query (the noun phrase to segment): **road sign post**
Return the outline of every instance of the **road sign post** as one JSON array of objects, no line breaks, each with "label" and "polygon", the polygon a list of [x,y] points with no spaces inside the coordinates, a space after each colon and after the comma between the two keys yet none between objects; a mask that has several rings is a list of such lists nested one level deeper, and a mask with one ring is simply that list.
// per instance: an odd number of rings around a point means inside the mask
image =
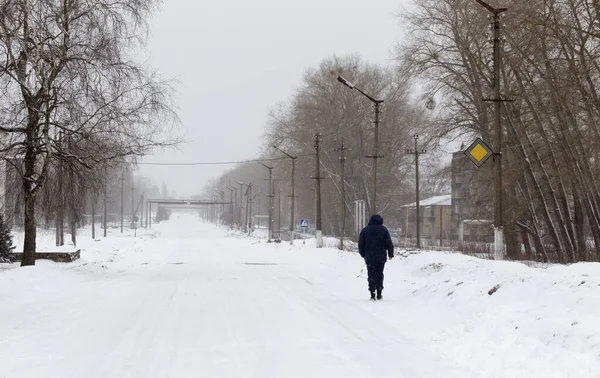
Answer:
[{"label": "road sign post", "polygon": [[309,219],[301,219],[300,222],[300,226],[301,230],[303,233],[307,233],[309,228]]}]

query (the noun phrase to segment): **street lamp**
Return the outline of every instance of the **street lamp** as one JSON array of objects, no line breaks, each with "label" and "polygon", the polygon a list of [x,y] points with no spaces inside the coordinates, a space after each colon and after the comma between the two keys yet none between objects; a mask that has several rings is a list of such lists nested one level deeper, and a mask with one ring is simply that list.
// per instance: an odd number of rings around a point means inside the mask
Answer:
[{"label": "street lamp", "polygon": [[292,160],[291,195],[292,199],[291,208],[291,213],[290,226],[291,236],[290,245],[293,245],[294,241],[294,232],[295,220],[294,216],[295,206],[295,164],[298,157],[291,155],[274,145],[273,148],[281,152],[287,156]]},{"label": "street lamp", "polygon": [[372,214],[376,214],[377,210],[376,205],[377,169],[377,159],[384,156],[378,154],[378,138],[379,140],[378,132],[379,120],[380,108],[380,104],[384,102],[384,100],[378,100],[374,98],[367,94],[357,87],[356,88],[355,84],[338,75],[337,80],[345,86],[352,90],[356,90],[373,102],[375,106],[375,118],[374,143],[373,152],[372,156],[365,156],[368,157],[373,158],[373,171],[372,188],[371,211]]}]

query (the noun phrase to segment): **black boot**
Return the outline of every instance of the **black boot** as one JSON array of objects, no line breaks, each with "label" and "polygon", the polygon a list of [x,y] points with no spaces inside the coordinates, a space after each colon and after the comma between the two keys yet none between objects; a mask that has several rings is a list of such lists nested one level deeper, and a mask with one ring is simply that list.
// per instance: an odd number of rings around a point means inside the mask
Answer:
[{"label": "black boot", "polygon": [[371,295],[370,299],[371,301],[375,301],[376,300],[375,293],[374,291],[370,291],[370,295]]},{"label": "black boot", "polygon": [[378,288],[377,291],[377,300],[381,300],[382,298],[382,288]]}]

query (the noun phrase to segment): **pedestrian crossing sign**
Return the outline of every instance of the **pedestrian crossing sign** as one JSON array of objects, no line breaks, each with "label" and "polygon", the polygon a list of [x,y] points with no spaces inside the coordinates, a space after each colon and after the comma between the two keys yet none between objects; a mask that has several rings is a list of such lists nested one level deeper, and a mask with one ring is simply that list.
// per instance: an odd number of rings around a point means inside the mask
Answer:
[{"label": "pedestrian crossing sign", "polygon": [[309,220],[307,219],[301,219],[300,223],[300,227],[303,228],[308,228],[309,226]]}]

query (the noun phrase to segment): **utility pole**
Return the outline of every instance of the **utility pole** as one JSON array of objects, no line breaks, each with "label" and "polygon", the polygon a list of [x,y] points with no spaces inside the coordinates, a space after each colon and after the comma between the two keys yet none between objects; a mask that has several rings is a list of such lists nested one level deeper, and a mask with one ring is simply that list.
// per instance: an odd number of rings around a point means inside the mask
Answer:
[{"label": "utility pole", "polygon": [[279,238],[281,241],[281,190],[279,187],[278,192],[279,196],[278,203],[278,232]]},{"label": "utility pole", "polygon": [[417,242],[416,248],[419,249],[421,248],[420,239],[420,210],[419,187],[419,155],[423,154],[426,152],[423,148],[420,152],[418,149],[418,135],[415,134],[413,137],[414,141],[414,151],[408,150],[408,154],[415,154],[415,163],[416,185],[416,244]]},{"label": "utility pole", "polygon": [[246,199],[246,203],[245,224],[245,228],[246,232],[250,232],[249,220],[251,215],[251,193],[252,183],[250,183],[247,187],[247,189],[245,193]]},{"label": "utility pole", "polygon": [[341,192],[341,221],[340,225],[341,229],[340,244],[340,250],[344,249],[345,224],[346,215],[345,198],[345,162],[346,158],[343,151],[350,150],[344,146],[344,138],[342,137],[341,147],[335,150],[340,151],[341,155],[339,159],[341,164],[341,172],[340,176],[341,178],[340,182]]},{"label": "utility pole", "polygon": [[133,183],[132,181],[131,194],[131,228],[134,228],[135,226],[135,216],[134,211],[135,213],[134,207],[135,209],[134,202],[134,188]]},{"label": "utility pole", "polygon": [[[74,205],[75,201],[74,182],[74,173],[72,168],[68,169],[69,183],[69,221],[71,232],[71,239],[74,246],[76,247],[77,243],[77,215],[78,211]],[[70,152],[71,150],[71,137],[67,135],[67,147]]]},{"label": "utility pole", "polygon": [[120,208],[121,215],[120,213],[121,219],[121,233],[123,233],[123,229],[124,211],[124,181],[123,172],[121,172],[121,210]]},{"label": "utility pole", "polygon": [[383,157],[383,155],[379,155],[378,150],[379,135],[378,130],[379,126],[380,106],[385,100],[378,100],[367,94],[357,87],[351,82],[338,75],[337,80],[345,86],[353,90],[355,89],[370,100],[375,105],[375,118],[374,122],[375,126],[374,131],[374,137],[373,156],[365,156],[368,158],[373,158],[372,197],[370,206],[371,214],[377,214],[376,200],[377,176],[378,159]]},{"label": "utility pole", "polygon": [[92,204],[91,209],[92,215],[91,213],[92,225],[92,238],[94,241],[96,237],[95,232],[95,202],[96,200],[94,190],[92,193]]},{"label": "utility pole", "polygon": [[230,229],[233,230],[234,222],[234,210],[233,208],[234,204],[233,195],[234,191],[232,187],[227,186],[227,188],[230,192]]},{"label": "utility pole", "polygon": [[105,174],[104,181],[104,204],[103,224],[104,228],[103,235],[106,239],[107,235],[107,188],[108,180],[107,167],[105,164],[104,171],[104,176]]},{"label": "utility pole", "polygon": [[316,179],[316,248],[323,248],[322,222],[321,211],[321,181],[322,177],[320,175],[320,142],[321,134],[316,132],[314,136],[315,138],[316,166],[316,176],[312,178]]},{"label": "utility pole", "polygon": [[292,162],[291,183],[291,210],[290,227],[291,237],[290,241],[290,245],[293,245],[294,241],[295,216],[295,167],[297,156],[293,156],[289,154],[276,146],[272,146],[276,149],[283,153],[290,158]]},{"label": "utility pole", "polygon": [[262,163],[259,163],[262,165],[266,167],[269,171],[269,194],[266,196],[269,197],[269,233],[268,240],[269,244],[272,240],[273,226],[273,217],[272,219],[273,213],[273,207],[274,189],[273,184],[272,171],[273,167],[270,167]]},{"label": "utility pole", "polygon": [[502,166],[502,134],[503,134],[501,122],[501,102],[510,100],[503,100],[500,95],[501,48],[500,27],[500,14],[505,12],[508,8],[494,8],[482,0],[475,0],[481,5],[489,11],[493,16],[493,52],[494,74],[493,80],[494,90],[494,99],[484,99],[484,101],[494,101],[496,141],[494,148],[495,180],[495,203],[494,226],[494,256],[496,260],[502,260],[504,256],[503,211],[503,197]]},{"label": "utility pole", "polygon": [[377,196],[377,182],[378,160],[379,158],[383,158],[383,155],[379,155],[378,151],[379,137],[378,129],[379,123],[380,105],[384,100],[379,100],[374,103],[375,105],[375,118],[374,125],[375,123],[374,134],[374,140],[373,155],[366,157],[371,157],[373,160],[372,190],[371,211],[372,215],[377,213],[377,208],[376,204]]},{"label": "utility pole", "polygon": [[219,217],[220,221],[218,222],[221,224],[225,224],[225,191],[223,190],[219,190],[219,192],[221,195],[221,214]]},{"label": "utility pole", "polygon": [[443,231],[443,207],[444,206],[440,205],[440,239],[439,244],[440,242],[440,247],[442,247]]},{"label": "utility pole", "polygon": [[[65,200],[63,180],[64,169],[63,166],[63,161],[61,158],[58,163],[58,196],[59,204],[57,213],[56,218],[56,246],[64,246],[64,216]],[[59,130],[58,137],[58,146],[62,149],[63,132]]]},{"label": "utility pole", "polygon": [[240,192],[239,190],[240,196],[239,215],[240,229],[244,231],[245,232],[246,231],[244,219],[244,211],[243,190],[243,186],[247,184],[235,181],[236,183],[240,185]]},{"label": "utility pole", "polygon": [[[261,191],[259,190],[257,194],[252,195],[250,199],[250,204],[249,223],[250,228],[249,230],[249,234],[252,230],[254,225],[254,223],[252,219],[252,210],[254,201],[258,196],[258,204],[256,213],[259,214],[260,210],[260,197]],[[252,189],[250,192],[252,193]]]},{"label": "utility pole", "polygon": [[140,228],[143,227],[144,227],[144,206],[145,194],[146,193],[142,192],[141,199],[140,214],[141,212],[140,223]]},{"label": "utility pole", "polygon": [[236,215],[235,217],[235,213],[239,206],[238,203],[238,195],[237,188],[234,187],[234,202],[235,200],[234,215],[235,223],[238,224],[238,228],[240,226],[238,223],[239,219]]}]

